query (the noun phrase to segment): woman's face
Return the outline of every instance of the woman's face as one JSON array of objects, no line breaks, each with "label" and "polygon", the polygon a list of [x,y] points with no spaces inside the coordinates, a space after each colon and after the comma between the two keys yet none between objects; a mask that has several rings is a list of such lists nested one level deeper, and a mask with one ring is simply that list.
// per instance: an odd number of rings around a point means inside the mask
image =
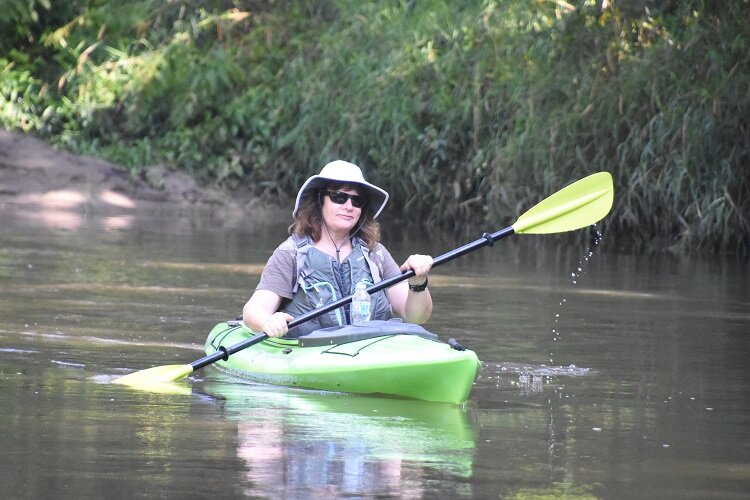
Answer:
[{"label": "woman's face", "polygon": [[347,234],[356,226],[358,222],[364,207],[360,208],[353,206],[351,198],[347,198],[343,204],[338,204],[333,201],[328,193],[334,191],[354,196],[361,196],[359,192],[355,187],[349,186],[343,186],[336,188],[328,188],[323,191],[322,215],[323,219],[329,230]]}]

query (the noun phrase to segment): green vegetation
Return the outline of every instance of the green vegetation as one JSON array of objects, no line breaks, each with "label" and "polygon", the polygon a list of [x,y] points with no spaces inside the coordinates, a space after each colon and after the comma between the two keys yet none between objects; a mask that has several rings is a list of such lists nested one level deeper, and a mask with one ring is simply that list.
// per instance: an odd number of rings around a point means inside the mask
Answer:
[{"label": "green vegetation", "polygon": [[483,221],[493,227],[513,219],[540,199],[585,174],[607,169],[615,175],[616,207],[604,224],[610,241],[640,249],[668,248],[749,253],[750,238],[750,1],[667,0],[609,1],[577,0],[389,1],[353,2],[342,0],[142,0],[138,1],[72,0],[52,7],[50,0],[26,0],[0,6],[7,14],[0,23],[0,126],[28,131],[74,151],[97,155],[130,168],[135,176],[143,166],[160,163],[184,170],[227,188],[250,187],[257,195],[293,195],[302,180],[335,157],[362,164],[368,176],[391,192],[395,206],[409,210],[417,220],[455,228]]}]

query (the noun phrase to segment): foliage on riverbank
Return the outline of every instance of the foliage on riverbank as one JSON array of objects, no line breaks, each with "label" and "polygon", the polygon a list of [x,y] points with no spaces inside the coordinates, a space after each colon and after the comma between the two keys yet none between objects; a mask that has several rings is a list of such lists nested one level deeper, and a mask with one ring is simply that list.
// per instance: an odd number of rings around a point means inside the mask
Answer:
[{"label": "foliage on riverbank", "polygon": [[231,188],[240,185],[273,197],[293,195],[304,179],[334,157],[361,163],[370,178],[390,191],[396,207],[409,210],[417,219],[449,227],[488,222],[492,227],[511,222],[525,209],[568,182],[595,171],[608,170],[615,176],[616,208],[604,224],[610,241],[646,249],[677,248],[745,252],[750,248],[750,1],[657,1],[618,2],[485,0],[481,2],[450,2],[443,0],[370,2],[269,0],[264,2],[208,0],[113,2],[109,0],[74,0],[52,8],[47,0],[30,0],[10,8],[9,20],[0,21],[0,63],[1,125],[33,133],[74,150],[100,156],[131,168],[135,176],[144,165],[167,164]]}]

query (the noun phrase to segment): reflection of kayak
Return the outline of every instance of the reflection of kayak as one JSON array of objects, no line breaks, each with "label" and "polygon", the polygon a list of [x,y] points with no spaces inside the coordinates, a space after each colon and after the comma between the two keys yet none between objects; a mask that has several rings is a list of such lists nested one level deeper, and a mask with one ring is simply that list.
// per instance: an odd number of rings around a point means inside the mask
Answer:
[{"label": "reflection of kayak", "polygon": [[[331,391],[370,394],[380,394],[447,403],[462,403],[467,400],[479,366],[478,358],[473,351],[457,349],[418,326],[394,321],[371,321],[362,325],[320,330],[298,339],[268,339],[238,352],[215,364],[219,368],[238,376],[259,382]],[[232,321],[218,324],[210,333],[206,342],[206,353],[210,354],[238,343],[254,334],[241,323]]]},{"label": "reflection of kayak", "polygon": [[436,435],[424,440],[421,447],[436,446],[438,441],[451,442],[450,449],[474,448],[475,435],[476,407],[473,403],[458,405],[412,400],[376,397],[369,395],[344,395],[318,391],[274,388],[267,386],[238,382],[225,375],[220,374],[202,382],[200,392],[211,397],[225,401],[223,407],[235,417],[242,419],[261,410],[269,414],[286,414],[290,421],[292,415],[299,417],[300,424],[311,429],[320,427],[316,433],[318,437],[323,434],[341,436],[341,429],[360,419],[376,427],[382,422],[382,428],[372,429],[372,438],[377,441],[383,440],[383,433],[390,427],[409,428],[412,432],[416,429],[431,429]]},{"label": "reflection of kayak", "polygon": [[[476,438],[475,408],[471,405],[459,405],[361,395],[340,395],[322,392],[275,388],[238,383],[223,375],[203,381],[200,392],[223,401],[223,407],[229,417],[249,426],[244,432],[255,433],[252,439],[247,439],[243,446],[262,446],[265,453],[244,453],[256,460],[268,455],[269,448],[275,446],[286,450],[276,456],[284,456],[286,461],[300,461],[319,462],[318,467],[342,457],[353,455],[364,461],[396,460],[414,463],[424,462],[444,471],[464,477],[471,475]],[[268,436],[274,426],[283,429],[274,437]],[[346,449],[358,447],[356,454],[347,454]],[[338,450],[335,457],[330,456],[331,450]],[[278,475],[271,475],[272,481],[278,481]],[[278,473],[279,464],[274,464],[274,470]]]}]

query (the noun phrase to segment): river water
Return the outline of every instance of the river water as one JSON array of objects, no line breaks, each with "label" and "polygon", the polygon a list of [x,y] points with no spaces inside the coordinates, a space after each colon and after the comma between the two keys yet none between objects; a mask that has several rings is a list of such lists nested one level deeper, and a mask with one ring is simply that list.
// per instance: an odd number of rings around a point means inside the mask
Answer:
[{"label": "river water", "polygon": [[[0,492],[1,498],[475,498],[747,498],[750,491],[750,270],[746,262],[730,258],[629,255],[587,236],[561,244],[543,236],[514,236],[433,270],[429,283],[436,306],[427,328],[445,339],[452,337],[476,351],[483,363],[469,402],[464,407],[289,389],[245,383],[208,366],[191,376],[182,394],[151,394],[108,383],[113,377],[152,366],[188,363],[202,356],[201,346],[213,324],[237,317],[273,247],[284,237],[285,227],[256,222],[251,209],[240,220],[219,212],[154,208],[111,215],[61,210],[31,211],[4,206],[0,212]],[[386,219],[383,239],[399,262],[410,252],[440,254],[469,241],[412,233],[390,234]]]}]

